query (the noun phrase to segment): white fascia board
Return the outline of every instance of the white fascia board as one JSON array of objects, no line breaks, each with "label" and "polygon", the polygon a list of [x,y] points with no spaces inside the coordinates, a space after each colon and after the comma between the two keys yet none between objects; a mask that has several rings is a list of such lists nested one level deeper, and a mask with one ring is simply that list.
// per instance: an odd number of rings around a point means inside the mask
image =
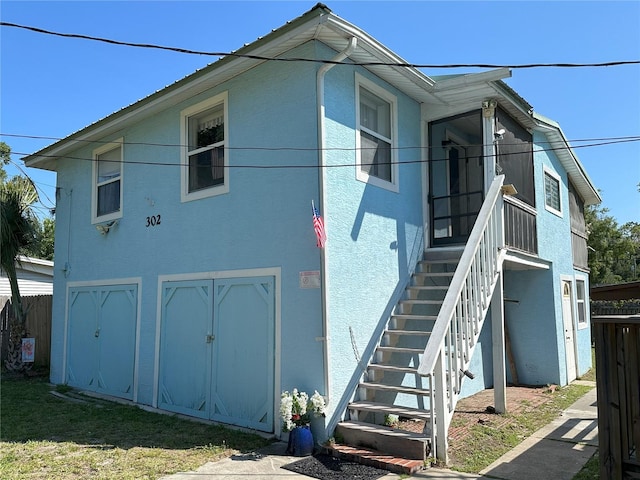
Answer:
[{"label": "white fascia board", "polygon": [[[345,35],[346,38],[358,37],[358,48],[362,48],[375,57],[377,61],[384,63],[405,64],[409,63],[365,32],[354,25],[334,15],[329,15],[326,19],[323,26],[328,27]],[[416,68],[410,67],[398,67],[397,71],[402,72],[404,76],[423,89],[430,91],[436,83],[433,79],[424,74]]]},{"label": "white fascia board", "polygon": [[51,276],[53,276],[53,272],[54,262],[48,260],[33,258],[22,255],[18,257],[18,266],[23,270],[41,274]]},{"label": "white fascia board", "polygon": [[557,122],[556,122],[533,111],[532,117],[536,122],[537,129],[546,135],[556,154],[570,178],[581,195],[586,205],[600,204],[602,200],[594,184],[588,175],[584,167],[571,147],[564,133]]},{"label": "white fascia board", "polygon": [[434,92],[443,91],[467,87],[481,83],[493,82],[511,77],[513,72],[508,68],[500,68],[485,72],[460,75],[453,78],[442,80],[434,84]]},{"label": "white fascia board", "polygon": [[[75,150],[79,144],[113,134],[139,119],[147,117],[215,86],[267,60],[227,56],[148,96],[107,116],[55,143],[23,158],[26,166],[55,171],[55,160]],[[260,39],[254,42],[258,46],[248,51],[236,51],[237,54],[250,54],[259,56],[280,55],[285,51],[278,51],[278,46],[307,33],[317,31],[317,27],[326,21],[328,17],[324,15],[316,17],[262,44],[264,40]],[[303,39],[300,44],[307,40]]]}]

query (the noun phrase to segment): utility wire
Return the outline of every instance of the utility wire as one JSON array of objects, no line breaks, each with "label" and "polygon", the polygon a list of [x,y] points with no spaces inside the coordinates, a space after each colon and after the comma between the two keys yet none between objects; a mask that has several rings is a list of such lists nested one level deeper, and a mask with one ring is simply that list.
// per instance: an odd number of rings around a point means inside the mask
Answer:
[{"label": "utility wire", "polygon": [[[225,166],[232,169],[280,169],[335,168],[356,167],[361,165],[354,163],[345,163],[319,166],[318,164],[311,164],[275,165],[240,164],[228,165]],[[560,150],[566,150],[565,146],[531,149],[514,152],[502,152],[488,156],[480,155],[472,155],[468,157],[460,157],[461,160],[467,159],[477,159],[478,157],[489,158],[502,158],[506,156],[523,154],[548,152]],[[178,163],[166,163],[150,161],[134,160],[100,160],[105,162],[126,164],[131,165],[146,165],[172,167],[188,167],[188,164]],[[606,141],[576,146],[570,148],[573,150],[580,148],[585,148],[640,141],[640,137],[634,137],[624,140]],[[55,159],[66,159],[93,162],[94,158],[70,156],[65,156],[41,154],[39,157]],[[392,162],[384,162],[384,164],[397,165],[426,163],[435,160],[423,159],[417,159],[415,160],[403,160]],[[19,155],[23,155],[27,156],[31,154],[19,152],[11,152]],[[357,149],[351,148],[346,150],[355,152]],[[417,149],[421,147],[412,147]],[[479,147],[482,145],[474,145]]]},{"label": "utility wire", "polygon": [[[13,164],[22,174],[28,180],[35,190],[37,197],[37,202],[41,204],[46,208],[55,208],[55,202],[52,201],[43,188],[38,188],[36,183],[28,174],[22,167],[21,165],[12,160],[9,160],[11,164]],[[47,200],[52,207],[47,207],[42,201],[41,197],[40,192],[44,195]]]},{"label": "utility wire", "polygon": [[[354,147],[326,147],[322,148],[312,147],[238,147],[228,146],[226,150],[257,151],[299,151],[303,152],[332,151],[339,151],[374,150],[378,147],[362,147],[358,149]],[[568,143],[599,142],[606,142],[602,144],[631,142],[640,140],[640,135],[632,136],[606,137],[567,140]],[[156,147],[189,148],[189,145],[168,143],[136,142],[122,141],[117,144],[125,146],[147,146]],[[60,141],[66,139],[58,137],[18,134],[4,133],[0,132],[0,137],[23,138],[31,139]],[[427,150],[441,147],[434,145],[427,146],[412,146],[390,147],[390,150]],[[113,140],[103,140],[69,139],[70,142],[93,144],[109,144],[114,143]],[[461,147],[483,147],[486,145],[480,144],[456,144]],[[515,145],[521,145],[523,142],[512,143],[500,141],[500,145],[504,146]],[[546,144],[556,143],[555,142],[543,141],[538,141],[535,143]],[[577,145],[571,148],[579,148],[583,145]]]},{"label": "utility wire", "polygon": [[56,32],[36,27],[1,21],[0,26],[19,28],[43,34],[62,37],[88,40],[123,46],[162,50],[195,55],[223,57],[227,56],[232,57],[245,58],[263,61],[300,62],[319,63],[337,65],[343,64],[365,66],[389,66],[413,68],[500,68],[522,69],[546,67],[568,68],[585,67],[605,67],[640,64],[640,60],[616,61],[589,63],[535,63],[511,65],[495,64],[419,64],[399,62],[347,62],[328,60],[294,57],[290,58],[272,57],[231,52],[212,52],[195,50],[154,44],[129,42],[80,34]]}]

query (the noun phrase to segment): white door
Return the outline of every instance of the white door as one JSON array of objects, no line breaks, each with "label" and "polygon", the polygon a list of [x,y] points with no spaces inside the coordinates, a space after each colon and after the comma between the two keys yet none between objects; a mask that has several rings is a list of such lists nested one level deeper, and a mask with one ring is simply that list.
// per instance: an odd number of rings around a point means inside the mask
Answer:
[{"label": "white door", "polygon": [[572,304],[572,290],[570,281],[562,281],[562,306],[565,341],[565,348],[567,371],[567,382],[570,382],[576,379],[576,357],[574,339],[574,324]]}]

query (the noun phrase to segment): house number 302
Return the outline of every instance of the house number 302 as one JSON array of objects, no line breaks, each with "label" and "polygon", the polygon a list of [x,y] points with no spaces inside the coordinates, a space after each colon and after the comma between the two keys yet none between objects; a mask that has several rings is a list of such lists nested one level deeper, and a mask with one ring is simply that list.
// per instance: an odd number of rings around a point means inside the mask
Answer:
[{"label": "house number 302", "polygon": [[146,227],[161,225],[161,215],[154,215],[152,216],[146,217]]}]

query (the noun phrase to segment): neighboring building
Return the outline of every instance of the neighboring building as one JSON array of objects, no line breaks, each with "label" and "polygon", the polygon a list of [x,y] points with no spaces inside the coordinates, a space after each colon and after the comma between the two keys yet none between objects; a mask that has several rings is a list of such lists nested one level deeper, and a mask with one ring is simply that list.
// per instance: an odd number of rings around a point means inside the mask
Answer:
[{"label": "neighboring building", "polygon": [[[33,258],[24,256],[20,256],[16,268],[20,292],[21,296],[53,295],[53,279],[54,263],[51,261]],[[11,297],[11,290],[8,277],[4,271],[0,267],[0,297]]]},{"label": "neighboring building", "polygon": [[[446,431],[457,398],[494,385],[498,393],[505,384],[504,327],[506,323],[520,384],[566,384],[591,367],[584,205],[600,202],[597,192],[557,124],[533,112],[532,107],[502,81],[511,75],[508,69],[432,79],[414,68],[393,66],[405,61],[369,35],[321,5],[242,49],[26,158],[27,166],[57,171],[56,258],[51,381],[133,400],[138,403],[280,435],[279,392],[296,388],[325,395],[329,406],[324,435],[358,426],[345,418],[379,422],[381,416],[365,413],[393,403],[407,415],[430,419],[429,396],[439,420],[428,439],[440,458],[446,458]],[[317,249],[311,214],[312,200],[324,218],[328,239],[325,249]],[[248,57],[303,58],[317,61],[271,61]],[[468,246],[470,236],[481,248],[476,255]],[[471,235],[476,217],[479,231]]]}]

